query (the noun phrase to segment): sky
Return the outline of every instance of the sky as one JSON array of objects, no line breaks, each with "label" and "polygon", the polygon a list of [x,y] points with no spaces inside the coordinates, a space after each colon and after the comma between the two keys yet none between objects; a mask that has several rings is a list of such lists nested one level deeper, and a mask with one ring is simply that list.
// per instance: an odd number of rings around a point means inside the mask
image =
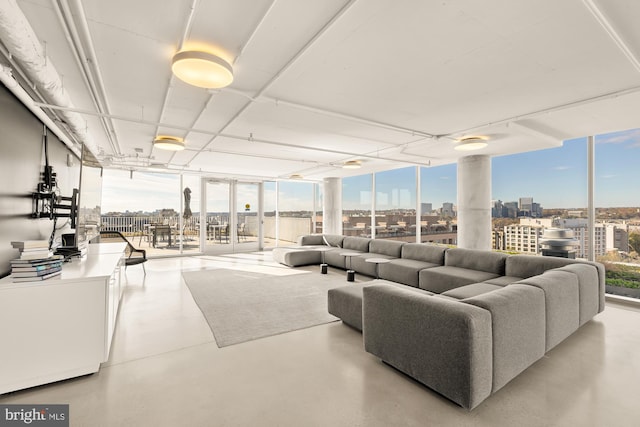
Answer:
[{"label": "sky", "polygon": [[[584,208],[587,204],[587,138],[564,141],[563,147],[492,158],[492,200],[516,201],[521,197],[531,197],[544,208]],[[596,137],[595,197],[596,207],[613,207],[640,206],[640,128]],[[179,212],[182,195],[179,175],[134,171],[132,179],[129,171],[104,169],[101,212],[148,211],[170,207]],[[404,208],[415,208],[416,167],[408,167],[376,174],[377,209]],[[422,203],[431,203],[434,209],[441,207],[444,202],[456,203],[456,164],[420,168]],[[371,209],[371,175],[361,175],[343,179],[343,209]],[[279,182],[281,210],[311,210],[313,206],[312,182]],[[219,185],[212,185],[209,192],[207,210],[211,212],[228,210],[228,193]],[[182,185],[191,187],[191,208],[195,213],[200,210],[200,177],[185,174]],[[238,188],[238,210],[248,203],[257,209],[257,195],[252,185]],[[265,211],[274,211],[276,198],[275,183],[265,183]]]}]

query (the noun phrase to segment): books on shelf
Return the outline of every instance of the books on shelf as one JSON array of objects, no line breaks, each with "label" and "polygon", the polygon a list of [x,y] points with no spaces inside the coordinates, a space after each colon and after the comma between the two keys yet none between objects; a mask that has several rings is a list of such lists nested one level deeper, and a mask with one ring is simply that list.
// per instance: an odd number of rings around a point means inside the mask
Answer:
[{"label": "books on shelf", "polygon": [[11,274],[13,282],[21,282],[40,281],[52,278],[59,278],[62,270],[62,264],[65,258],[60,255],[53,255],[48,252],[40,254],[32,259],[21,257],[10,261],[11,267]]},{"label": "books on shelf", "polygon": [[60,270],[43,275],[39,276],[29,277],[17,277],[13,276],[13,282],[25,282],[40,281],[49,279],[54,278],[59,278],[61,274],[61,268]]},{"label": "books on shelf", "polygon": [[48,268],[40,270],[32,271],[19,271],[19,269],[12,269],[12,276],[15,278],[32,278],[36,280],[40,277],[49,275],[52,273],[60,272],[63,266],[59,265],[57,266]]},{"label": "books on shelf", "polygon": [[61,267],[63,262],[59,260],[54,261],[47,262],[45,263],[41,263],[37,265],[27,264],[29,263],[16,264],[12,264],[12,272],[20,273],[29,272],[38,272],[50,269],[50,268]]},{"label": "books on shelf", "polygon": [[30,260],[26,259],[14,259],[10,261],[12,267],[31,267],[45,265],[64,261],[64,256],[60,255],[53,255],[53,256],[37,259]]}]

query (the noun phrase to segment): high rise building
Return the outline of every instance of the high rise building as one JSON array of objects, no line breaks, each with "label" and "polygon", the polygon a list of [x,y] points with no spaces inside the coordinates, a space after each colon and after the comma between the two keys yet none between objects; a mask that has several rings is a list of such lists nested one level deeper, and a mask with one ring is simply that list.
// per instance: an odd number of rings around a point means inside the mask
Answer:
[{"label": "high rise building", "polygon": [[433,213],[433,208],[432,203],[421,203],[421,214],[424,215],[431,215],[432,211]]},{"label": "high rise building", "polygon": [[[505,202],[503,206],[503,217],[514,218],[518,217],[518,203],[516,202]],[[504,214],[504,209],[506,209],[506,214]]]},{"label": "high rise building", "polygon": [[525,216],[530,217],[532,216],[533,204],[533,198],[531,197],[521,197],[519,200],[519,211],[518,216]]},{"label": "high rise building", "polygon": [[552,219],[541,219],[521,218],[519,224],[505,226],[504,231],[505,250],[509,251],[513,251],[530,254],[536,254],[540,253],[539,240],[543,233],[545,227],[548,228],[552,226]]},{"label": "high rise building", "polygon": [[[567,228],[573,230],[576,238],[579,242],[580,246],[577,250],[576,258],[587,258],[591,244],[589,240],[588,223],[586,218],[574,218],[572,219],[562,219],[558,220],[559,226],[563,228]],[[595,223],[595,255],[596,257],[605,255],[607,251],[607,242],[606,233],[607,229],[604,223]]]},{"label": "high rise building", "polygon": [[454,217],[455,215],[454,207],[453,203],[448,202],[444,202],[442,208],[442,215],[445,216]]}]

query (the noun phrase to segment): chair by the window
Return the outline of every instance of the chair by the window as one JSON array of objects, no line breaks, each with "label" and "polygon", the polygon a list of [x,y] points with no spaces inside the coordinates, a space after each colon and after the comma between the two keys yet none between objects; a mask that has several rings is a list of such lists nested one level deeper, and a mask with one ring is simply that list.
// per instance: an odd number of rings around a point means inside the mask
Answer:
[{"label": "chair by the window", "polygon": [[217,229],[219,234],[218,237],[219,242],[222,243],[223,239],[226,243],[229,243],[229,224],[226,224]]},{"label": "chair by the window", "polygon": [[240,223],[238,226],[237,231],[237,235],[238,241],[239,243],[241,239],[245,241],[246,241],[247,238],[246,235],[245,223]]},{"label": "chair by the window", "polygon": [[145,249],[140,249],[134,248],[127,238],[117,231],[101,230],[100,233],[100,242],[104,243],[115,242],[126,242],[127,244],[125,251],[125,268],[131,265],[136,265],[141,264],[145,275],[146,275],[146,270],[144,264],[147,260]]}]

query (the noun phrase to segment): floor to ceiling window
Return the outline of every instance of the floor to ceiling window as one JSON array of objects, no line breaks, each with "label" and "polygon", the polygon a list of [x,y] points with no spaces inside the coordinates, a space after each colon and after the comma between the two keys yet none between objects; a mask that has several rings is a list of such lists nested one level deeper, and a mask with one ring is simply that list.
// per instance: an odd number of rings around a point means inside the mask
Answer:
[{"label": "floor to ceiling window", "polygon": [[264,207],[264,221],[263,225],[264,241],[264,249],[271,249],[277,245],[277,203],[278,199],[277,194],[277,181],[267,181],[263,183],[263,189],[264,195],[263,199]]},{"label": "floor to ceiling window", "polygon": [[420,168],[420,199],[421,203],[420,234],[420,241],[453,245],[457,245],[457,163],[444,165]]},{"label": "floor to ceiling window", "polygon": [[587,152],[586,139],[564,141],[563,147],[492,158],[492,210],[493,248],[518,253],[541,254],[540,240],[545,229],[553,227],[571,229],[580,243],[574,256],[585,259],[588,244],[587,219],[588,196],[587,191]]},{"label": "floor to ceiling window", "polygon": [[640,129],[595,136],[595,183],[596,232],[601,229],[605,240],[606,253],[597,257],[598,261],[605,263],[607,272],[607,292],[640,299],[640,201],[637,197],[640,193]]},{"label": "floor to ceiling window", "polygon": [[415,242],[416,228],[416,167],[409,167],[375,173],[375,237],[380,238]]},{"label": "floor to ceiling window", "polygon": [[314,186],[318,184],[310,182],[286,181],[280,181],[278,184],[277,203],[278,217],[278,223],[277,232],[278,246],[290,246],[296,244],[299,236],[312,233],[315,208],[314,207]]},{"label": "floor to ceiling window", "polygon": [[[180,175],[174,174],[105,169],[103,173],[102,212],[102,229],[108,229],[120,231],[136,246],[146,249],[148,257],[167,255],[175,255],[181,253],[181,199],[183,195],[180,185]],[[199,251],[199,247],[188,245],[185,250]]]},{"label": "floor to ceiling window", "polygon": [[366,174],[342,178],[342,201],[343,217],[342,219],[343,225],[342,229],[345,236],[371,236],[371,229],[372,223],[371,219],[372,201],[372,174]]},{"label": "floor to ceiling window", "polygon": [[323,186],[319,183],[315,183],[314,185],[315,205],[314,203],[315,215],[314,214],[315,221],[315,226],[314,233],[323,233]]}]

